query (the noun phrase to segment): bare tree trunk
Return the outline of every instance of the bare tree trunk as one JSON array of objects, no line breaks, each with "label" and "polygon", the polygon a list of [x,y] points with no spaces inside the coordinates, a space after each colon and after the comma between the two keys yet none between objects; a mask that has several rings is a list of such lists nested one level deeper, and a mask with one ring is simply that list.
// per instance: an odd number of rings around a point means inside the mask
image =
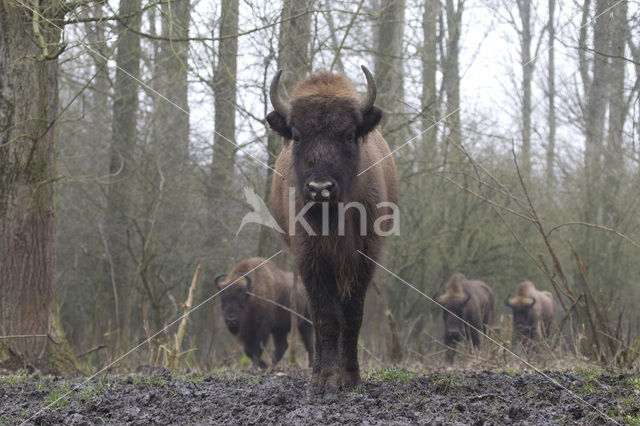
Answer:
[{"label": "bare tree trunk", "polygon": [[555,90],[555,49],[554,45],[555,41],[555,0],[548,0],[548,11],[549,15],[548,28],[549,35],[548,58],[548,129],[549,127],[548,143],[546,155],[546,177],[547,185],[550,189],[554,184],[555,143],[556,135]]},{"label": "bare tree trunk", "polygon": [[[163,307],[162,298],[164,294],[158,274],[159,270],[181,270],[180,262],[185,260],[173,255],[170,261],[163,256],[163,251],[180,247],[185,244],[182,225],[189,214],[183,207],[188,204],[187,196],[190,180],[187,171],[189,152],[188,57],[188,43],[182,40],[189,36],[190,8],[189,0],[174,0],[162,4],[162,36],[166,39],[156,43],[158,47],[154,56],[154,88],[167,99],[158,96],[154,96],[153,135],[149,148],[144,154],[150,160],[143,163],[148,165],[146,172],[148,178],[144,180],[146,204],[144,211],[149,213],[144,217],[144,239],[153,238],[156,244],[146,244],[150,250],[142,250],[145,257],[141,262],[147,265],[142,271],[143,286],[150,301],[151,315],[155,319],[153,333],[162,327]],[[151,31],[155,32],[155,16],[149,16]],[[176,276],[168,276],[171,281],[180,279]]]},{"label": "bare tree trunk", "polygon": [[[313,8],[314,0],[292,0],[283,2],[278,42],[277,68],[283,70],[280,86],[290,91],[298,80],[311,71],[311,63],[309,49],[311,38],[311,15],[309,11]],[[270,229],[261,226],[258,248],[258,256],[270,256],[277,246],[277,242]],[[273,132],[268,132],[267,143],[268,165],[273,168],[277,157],[281,149],[281,138]],[[273,171],[268,168],[266,179],[264,199],[269,201]],[[286,268],[286,256],[280,256],[276,261],[281,268]]]},{"label": "bare tree trunk", "polygon": [[[225,226],[220,226],[225,211],[228,207],[228,202],[225,197],[233,180],[236,151],[236,118],[237,72],[239,0],[222,0],[221,5],[221,15],[219,23],[219,36],[218,51],[213,84],[215,114],[214,119],[215,128],[213,154],[208,192],[210,203],[209,221],[212,225],[212,237],[216,242],[212,247],[211,257],[215,257],[225,249],[231,236]],[[198,355],[204,363],[211,357],[210,351],[214,346],[215,335],[212,331],[216,323],[216,311],[212,309],[202,309],[195,313],[194,321],[198,324],[196,337],[199,350]],[[199,299],[205,299],[211,295],[211,288],[203,285],[199,292]],[[218,266],[224,265],[224,261],[216,262]]]},{"label": "bare tree trunk", "polygon": [[116,60],[117,69],[114,94],[112,136],[109,171],[112,178],[108,189],[107,210],[106,215],[108,247],[112,263],[109,269],[110,280],[108,284],[112,289],[112,298],[108,301],[113,310],[117,335],[112,336],[117,345],[110,346],[117,351],[119,345],[128,343],[129,331],[125,321],[124,308],[131,284],[134,280],[134,266],[129,252],[131,233],[130,220],[133,209],[131,187],[135,167],[133,158],[136,142],[136,130],[138,106],[138,82],[134,80],[140,77],[140,36],[126,28],[139,31],[141,22],[141,0],[120,0],[119,14],[123,17],[118,26],[119,32]]},{"label": "bare tree trunk", "polygon": [[596,0],[596,17],[594,32],[594,47],[593,72],[587,95],[585,126],[586,135],[585,148],[585,219],[589,222],[597,222],[602,216],[602,207],[599,198],[601,183],[600,179],[601,173],[601,161],[603,146],[604,121],[608,97],[607,82],[608,58],[607,58],[609,43],[608,30],[609,12],[605,12],[609,6],[609,0]]},{"label": "bare tree trunk", "polygon": [[520,42],[520,47],[522,74],[522,103],[521,107],[522,123],[522,140],[520,166],[522,172],[524,176],[529,176],[531,165],[531,91],[534,62],[531,57],[531,0],[518,0],[517,4],[521,21],[522,27]]},{"label": "bare tree trunk", "polygon": [[[106,23],[102,21],[88,22],[84,25],[88,40],[91,44],[93,51],[89,52],[92,58],[96,75],[90,93],[91,109],[92,113],[90,119],[92,125],[90,129],[97,151],[101,153],[93,158],[93,167],[102,174],[106,174],[108,167],[105,156],[111,143],[111,116],[112,110],[111,99],[109,95],[111,86],[109,76],[108,59],[111,55],[107,46],[105,34]],[[92,325],[83,331],[81,339],[85,342],[88,338],[94,348],[104,344],[104,334],[108,331],[114,320],[112,307],[103,302],[110,299],[113,294],[110,280],[104,280],[105,268],[95,268],[97,277],[93,278],[95,291],[91,300],[92,308]],[[91,16],[98,19],[104,17],[103,4],[94,4],[91,10],[86,12],[85,18]],[[96,351],[88,356],[89,363],[102,357],[104,352]],[[58,231],[58,239],[62,242],[60,231]],[[64,152],[64,148],[60,148],[59,155]]]},{"label": "bare tree trunk", "polygon": [[3,340],[0,344],[0,367],[13,369],[29,366],[47,373],[66,374],[78,371],[78,365],[62,331],[55,301],[56,292],[55,279],[55,208],[54,204],[55,160],[55,127],[58,111],[58,61],[60,30],[42,18],[59,21],[60,1],[50,0],[33,4],[38,13],[33,13],[13,2],[0,2],[0,133],[0,335],[42,335],[50,337],[34,337]]},{"label": "bare tree trunk", "polygon": [[377,88],[376,104],[386,113],[383,119],[383,131],[391,148],[403,142],[403,138],[406,134],[405,127],[401,124],[403,106],[402,102],[404,97],[403,86],[403,44],[405,0],[381,0],[380,5],[376,36],[375,63],[375,76]]},{"label": "bare tree trunk", "polygon": [[[447,31],[448,37],[446,47],[445,69],[443,70],[444,86],[447,99],[446,106],[448,135],[447,136],[450,142],[460,145],[461,141],[460,102],[459,47],[461,19],[463,8],[463,2],[459,0],[456,7],[452,0],[446,0],[446,7]],[[458,152],[455,148],[453,152]]]},{"label": "bare tree trunk", "polygon": [[212,164],[213,169],[212,178],[214,203],[219,203],[224,190],[233,176],[234,170],[234,163],[236,148],[229,140],[235,143],[236,90],[236,76],[238,41],[237,37],[238,29],[238,10],[239,4],[238,0],[225,0],[221,2],[220,36],[218,60],[214,78],[215,114],[214,156]]},{"label": "bare tree trunk", "polygon": [[609,113],[607,143],[605,154],[604,170],[605,182],[603,189],[604,209],[607,213],[606,224],[615,227],[618,223],[618,215],[617,208],[619,204],[617,199],[622,177],[625,173],[622,141],[626,114],[625,95],[625,68],[626,62],[625,58],[626,44],[629,37],[627,29],[627,2],[623,2],[612,9],[612,16],[610,28],[611,40],[611,59],[609,75]]},{"label": "bare tree trunk", "polygon": [[[170,175],[178,174],[187,161],[189,152],[188,59],[188,42],[178,40],[188,39],[190,18],[190,0],[173,0],[162,4],[162,36],[170,40],[161,41],[158,56],[155,61],[155,69],[154,76],[158,78],[157,86],[160,93],[170,100],[175,106],[163,99],[157,98],[154,101],[154,117],[156,121],[157,137],[161,142],[162,166]],[[171,176],[167,176],[171,182]]]},{"label": "bare tree trunk", "polygon": [[425,2],[422,25],[423,29],[423,38],[422,61],[423,65],[422,76],[422,93],[421,106],[422,114],[423,148],[428,161],[437,157],[437,126],[435,125],[439,119],[439,107],[437,98],[436,75],[438,63],[437,50],[437,32],[436,25],[440,7],[440,0],[429,0]]}]

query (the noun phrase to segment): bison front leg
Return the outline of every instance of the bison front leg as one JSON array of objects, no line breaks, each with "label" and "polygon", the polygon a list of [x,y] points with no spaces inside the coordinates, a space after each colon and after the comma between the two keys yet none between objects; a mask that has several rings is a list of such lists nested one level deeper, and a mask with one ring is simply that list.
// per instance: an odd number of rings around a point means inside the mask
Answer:
[{"label": "bison front leg", "polygon": [[266,369],[267,365],[261,358],[264,346],[268,338],[268,334],[257,331],[250,336],[244,343],[244,350],[246,355],[252,360],[253,368],[255,369],[259,368],[262,369]]},{"label": "bison front leg", "polygon": [[343,335],[343,343],[342,366],[344,373],[344,383],[346,386],[353,387],[359,384],[361,380],[359,372],[358,353],[358,339],[363,317],[364,303],[364,291],[362,294],[358,294],[353,297],[344,303],[344,313],[345,323]]},{"label": "bison front leg", "polygon": [[312,325],[305,321],[299,321],[298,325],[298,329],[304,345],[306,350],[308,354],[308,366],[313,367],[314,357],[313,329]]},{"label": "bison front leg", "polygon": [[318,336],[316,340],[319,344],[319,374],[312,378],[312,383],[316,384],[316,389],[321,392],[327,392],[332,393],[336,392],[342,383],[341,366],[338,350],[342,319],[342,313],[336,303],[329,303],[329,306],[321,306],[314,316],[316,317],[315,331]]},{"label": "bison front leg", "polygon": [[272,359],[272,365],[274,366],[280,361],[284,354],[288,346],[287,337],[287,331],[276,331],[272,333],[274,341],[275,350]]}]

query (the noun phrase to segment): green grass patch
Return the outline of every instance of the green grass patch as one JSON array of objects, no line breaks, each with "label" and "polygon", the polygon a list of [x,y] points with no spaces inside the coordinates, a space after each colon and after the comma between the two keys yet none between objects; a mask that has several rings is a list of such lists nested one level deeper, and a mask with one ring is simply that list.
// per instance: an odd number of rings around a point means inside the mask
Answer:
[{"label": "green grass patch", "polygon": [[629,377],[625,379],[626,384],[632,389],[638,391],[640,391],[640,376],[635,375]]},{"label": "green grass patch", "polygon": [[8,385],[13,385],[21,383],[27,380],[25,376],[15,375],[9,375],[7,376],[0,376],[0,383]]},{"label": "green grass patch", "polygon": [[191,374],[193,375],[189,375],[182,377],[181,376],[178,380],[186,382],[196,383],[200,383],[201,382],[206,378],[209,376],[206,374]]},{"label": "green grass patch", "polygon": [[403,383],[408,383],[412,379],[416,377],[416,373],[394,367],[390,367],[382,370],[371,371],[365,374],[365,380],[374,381],[385,382],[395,380],[399,381]]},{"label": "green grass patch", "polygon": [[251,359],[244,354],[243,355],[239,361],[237,363],[240,368],[253,366],[252,365],[253,363]]},{"label": "green grass patch", "polygon": [[214,378],[225,380],[227,380],[238,376],[237,372],[226,367],[220,367],[215,369],[210,372],[210,376]]},{"label": "green grass patch", "polygon": [[55,408],[64,408],[68,406],[72,395],[71,387],[68,383],[64,383],[50,391],[45,398],[45,402],[48,407]]},{"label": "green grass patch", "polygon": [[111,385],[110,380],[106,379],[102,379],[97,382],[89,385],[89,386],[77,392],[77,396],[81,399],[86,403],[90,402],[93,398],[101,395],[105,389],[108,389]]}]

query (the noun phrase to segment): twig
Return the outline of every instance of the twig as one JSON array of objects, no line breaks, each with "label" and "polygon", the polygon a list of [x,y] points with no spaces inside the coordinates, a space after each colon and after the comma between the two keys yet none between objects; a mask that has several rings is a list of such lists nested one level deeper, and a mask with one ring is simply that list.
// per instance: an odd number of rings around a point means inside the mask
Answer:
[{"label": "twig", "polygon": [[77,355],[76,354],[76,358],[78,358],[82,357],[91,353],[102,349],[107,347],[107,345],[105,344],[101,344],[84,352]]},{"label": "twig", "polygon": [[32,334],[30,335],[16,335],[0,336],[0,340],[11,339],[25,338],[40,337],[49,337],[48,334]]},{"label": "twig", "polygon": [[201,265],[198,265],[195,272],[190,286],[187,300],[184,305],[184,315],[179,325],[178,330],[175,335],[175,345],[169,354],[168,363],[171,370],[177,369],[179,365],[180,354],[181,350],[180,350],[185,333],[188,320],[193,301],[196,286],[201,269]]}]

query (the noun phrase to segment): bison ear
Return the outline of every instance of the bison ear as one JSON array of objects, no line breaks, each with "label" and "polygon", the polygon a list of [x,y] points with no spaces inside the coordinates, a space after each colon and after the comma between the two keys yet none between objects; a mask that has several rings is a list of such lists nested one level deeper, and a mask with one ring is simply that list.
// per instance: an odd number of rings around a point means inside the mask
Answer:
[{"label": "bison ear", "polygon": [[366,136],[370,132],[379,124],[382,118],[383,114],[382,110],[374,105],[369,111],[363,114],[363,119],[358,127],[357,132],[357,136],[362,137]]},{"label": "bison ear", "polygon": [[267,115],[266,119],[269,124],[271,129],[287,140],[291,140],[292,136],[291,128],[287,126],[286,118],[281,115],[274,110]]}]

